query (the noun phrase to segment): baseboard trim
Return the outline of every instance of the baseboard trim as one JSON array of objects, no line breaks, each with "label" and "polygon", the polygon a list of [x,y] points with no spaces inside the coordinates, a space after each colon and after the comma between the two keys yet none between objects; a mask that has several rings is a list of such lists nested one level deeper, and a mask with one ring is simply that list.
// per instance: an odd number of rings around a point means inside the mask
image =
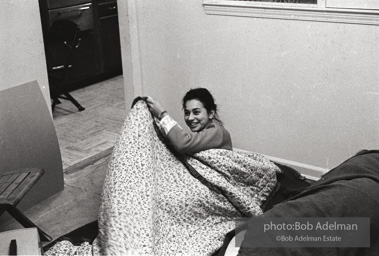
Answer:
[{"label": "baseboard trim", "polygon": [[64,169],[64,173],[66,174],[70,174],[81,170],[99,160],[100,159],[105,157],[111,154],[113,150],[114,147],[111,147],[107,149],[97,153],[87,158]]},{"label": "baseboard trim", "polygon": [[[315,181],[321,178],[322,175],[329,171],[329,169],[319,167],[302,163],[290,160],[280,158],[267,155],[263,154],[264,155],[274,162],[288,166],[294,169],[300,173],[306,178],[310,180],[314,180]],[[241,149],[236,149],[235,147],[234,151],[238,151],[249,152],[249,151]]]},{"label": "baseboard trim", "polygon": [[[288,166],[294,169],[300,173],[307,179],[316,181],[324,174],[330,170],[328,169],[319,167],[298,162],[271,156],[263,154],[272,161],[281,164]],[[110,155],[113,151],[113,147],[98,153],[92,156],[87,159],[66,168],[65,167],[64,173],[69,174],[80,170],[103,157]],[[250,152],[242,149],[235,148],[234,147],[233,151]]]}]

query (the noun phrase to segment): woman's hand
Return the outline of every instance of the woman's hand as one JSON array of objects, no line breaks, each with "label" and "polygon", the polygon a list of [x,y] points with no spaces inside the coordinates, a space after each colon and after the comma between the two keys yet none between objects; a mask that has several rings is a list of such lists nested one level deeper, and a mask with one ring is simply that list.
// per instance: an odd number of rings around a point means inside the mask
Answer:
[{"label": "woman's hand", "polygon": [[165,110],[164,109],[159,102],[151,97],[148,96],[146,99],[146,101],[151,112],[155,117],[160,118],[162,114]]}]

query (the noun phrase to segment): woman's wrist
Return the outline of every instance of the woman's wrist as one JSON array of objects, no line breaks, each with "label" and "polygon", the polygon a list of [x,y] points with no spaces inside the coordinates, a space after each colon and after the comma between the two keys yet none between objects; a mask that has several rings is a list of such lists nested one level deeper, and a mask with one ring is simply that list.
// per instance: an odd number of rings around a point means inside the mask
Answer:
[{"label": "woman's wrist", "polygon": [[158,117],[159,120],[163,120],[162,119],[167,113],[167,111],[165,110],[161,112]]}]

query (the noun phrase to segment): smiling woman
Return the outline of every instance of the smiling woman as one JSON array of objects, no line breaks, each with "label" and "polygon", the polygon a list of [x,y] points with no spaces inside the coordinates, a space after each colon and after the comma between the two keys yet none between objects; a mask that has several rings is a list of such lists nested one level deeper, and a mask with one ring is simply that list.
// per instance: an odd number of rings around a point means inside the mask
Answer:
[{"label": "smiling woman", "polygon": [[219,119],[217,113],[217,106],[211,93],[206,88],[196,88],[187,92],[183,99],[184,119],[191,132],[186,131],[171,117],[168,114],[160,104],[160,103],[151,97],[147,97],[147,103],[152,114],[160,120],[159,123],[163,130],[166,137],[177,151],[188,154],[192,154],[209,149],[216,149],[214,148],[232,150],[232,142],[229,132],[224,128],[222,123]]},{"label": "smiling woman", "polygon": [[186,123],[191,130],[191,131],[195,132],[199,132],[205,128],[209,125],[214,116],[215,111],[213,110],[212,110],[208,112],[204,105],[201,101],[194,99],[190,99],[192,100],[189,100],[185,103],[184,116]]}]

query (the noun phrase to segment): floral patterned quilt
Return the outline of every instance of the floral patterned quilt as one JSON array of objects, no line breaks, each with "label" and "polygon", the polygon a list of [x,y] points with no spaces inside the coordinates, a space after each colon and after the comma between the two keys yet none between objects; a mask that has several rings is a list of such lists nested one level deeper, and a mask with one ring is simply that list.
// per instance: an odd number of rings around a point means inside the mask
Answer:
[{"label": "floral patterned quilt", "polygon": [[102,203],[99,212],[99,234],[92,245],[85,244],[67,249],[70,245],[67,241],[56,244],[45,255],[60,254],[63,250],[70,251],[69,254],[84,255],[90,254],[107,255],[210,255],[221,246],[226,233],[235,228],[237,218],[262,214],[260,207],[276,186],[276,173],[281,170],[261,154],[248,152],[244,153],[220,149],[207,150],[184,158],[185,164],[182,159],[178,159],[159,137],[154,127],[154,121],[144,101],[138,101],[127,116],[118,141],[114,149],[108,168],[103,188]]}]

